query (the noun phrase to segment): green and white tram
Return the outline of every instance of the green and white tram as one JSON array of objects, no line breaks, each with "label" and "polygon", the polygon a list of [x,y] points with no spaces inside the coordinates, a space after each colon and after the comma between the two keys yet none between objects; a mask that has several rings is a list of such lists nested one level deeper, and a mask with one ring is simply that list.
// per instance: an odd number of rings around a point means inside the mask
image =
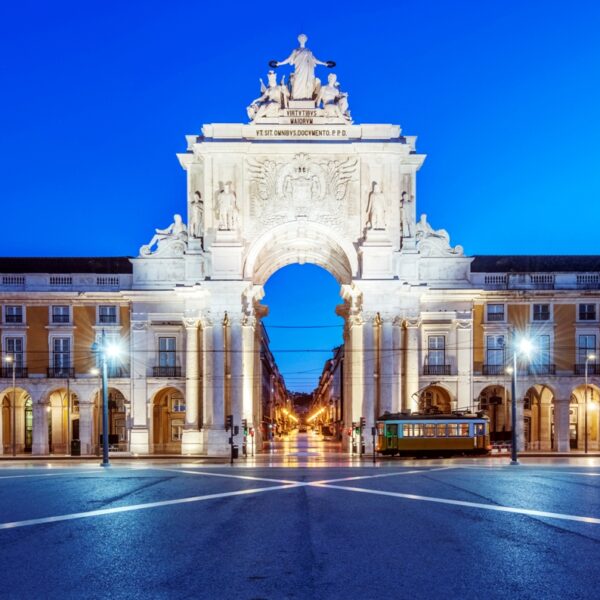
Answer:
[{"label": "green and white tram", "polygon": [[480,455],[488,454],[491,449],[489,431],[489,419],[481,413],[475,414],[466,413],[440,414],[391,414],[387,413],[377,420],[377,452],[384,455],[429,456],[448,456],[465,454]]}]

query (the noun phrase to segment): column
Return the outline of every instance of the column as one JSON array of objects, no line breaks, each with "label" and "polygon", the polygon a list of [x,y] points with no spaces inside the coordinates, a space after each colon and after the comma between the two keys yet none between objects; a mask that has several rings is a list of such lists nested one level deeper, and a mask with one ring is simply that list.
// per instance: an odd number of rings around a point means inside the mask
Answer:
[{"label": "column", "polygon": [[[34,402],[32,406],[33,412],[33,429],[32,452],[33,455],[45,455],[49,454],[48,437],[48,416],[47,405],[39,402]],[[15,435],[14,431],[11,435]]]},{"label": "column", "polygon": [[349,383],[351,402],[351,414],[349,420],[352,422],[358,422],[362,414],[363,394],[363,323],[360,314],[355,314],[348,317],[349,337],[349,352],[348,356],[350,368],[349,378],[350,384]]},{"label": "column", "polygon": [[539,410],[539,430],[540,434],[539,447],[540,450],[551,450],[551,429],[552,409],[552,405],[547,403],[540,403]]},{"label": "column", "polygon": [[213,398],[213,381],[214,377],[213,368],[214,363],[213,348],[213,340],[214,336],[213,323],[210,318],[206,317],[203,319],[202,332],[202,346],[203,376],[202,382],[203,388],[202,399],[203,397],[203,427],[212,426],[214,423]]},{"label": "column", "polygon": [[460,409],[464,409],[472,406],[473,398],[472,379],[473,357],[472,328],[472,323],[471,319],[461,319],[456,322],[456,352],[457,376],[458,374],[456,405],[454,408]]},{"label": "column", "polygon": [[558,452],[569,452],[570,448],[569,433],[570,401],[568,398],[564,400],[555,400],[554,408],[555,428],[555,438],[554,442],[555,448]]},{"label": "column", "polygon": [[199,387],[200,383],[199,352],[198,338],[199,332],[199,321],[193,318],[184,320],[186,331],[186,403],[185,426],[182,436],[182,454],[188,455],[193,454],[199,454],[202,450],[202,440],[199,428]]},{"label": "column", "polygon": [[366,428],[363,432],[363,443],[367,453],[372,453],[372,444],[371,429],[374,425],[375,419],[376,381],[378,367],[377,362],[377,349],[375,343],[375,337],[376,315],[370,313],[364,314],[363,335],[363,399],[361,411],[361,416],[365,418]]},{"label": "column", "polygon": [[208,340],[208,331],[213,332],[209,343],[205,348],[205,355],[211,354],[211,358],[207,359],[205,371],[205,389],[208,393],[205,397],[205,411],[206,421],[203,429],[204,449],[208,456],[227,456],[230,451],[228,440],[229,435],[225,431],[225,353],[223,316],[217,315],[214,319],[212,327],[207,327],[207,342]]},{"label": "column", "polygon": [[404,355],[403,351],[402,318],[398,317],[393,319],[392,332],[392,344],[393,348],[392,357],[393,364],[392,371],[391,407],[390,412],[397,413],[402,410],[402,393],[403,389],[402,384],[402,363]]},{"label": "column", "polygon": [[246,316],[243,321],[242,330],[243,358],[243,388],[242,411],[242,418],[247,420],[249,427],[256,427],[260,424],[255,424],[253,419],[254,411],[254,359],[255,347],[254,343],[256,318],[253,316]]},{"label": "column", "polygon": [[93,439],[93,402],[80,402],[79,407],[79,433],[81,445],[81,451],[82,455],[93,454],[94,450]]},{"label": "column", "polygon": [[[241,426],[243,411],[243,370],[244,356],[242,324],[243,316],[240,314],[229,316],[229,328],[230,338],[229,343],[230,363],[230,387],[231,413],[234,417],[234,425]],[[236,439],[239,442],[241,438]]]},{"label": "column", "polygon": [[141,320],[131,322],[131,340],[130,363],[132,393],[131,404],[131,420],[132,424],[130,436],[130,451],[134,454],[148,454],[150,450],[148,421],[147,374],[148,364],[150,357],[147,339],[148,335],[148,322]]},{"label": "column", "polygon": [[419,341],[421,320],[419,318],[405,319],[406,331],[406,340],[405,363],[406,370],[405,375],[405,382],[404,409],[411,411],[418,411],[418,398],[416,395],[419,389]]},{"label": "column", "polygon": [[380,325],[380,348],[379,391],[380,391],[378,412],[377,417],[386,412],[394,412],[394,389],[396,386],[396,398],[397,396],[397,389],[395,372],[395,359],[397,354],[395,350],[394,339],[394,330],[391,315],[385,315],[383,320]]}]

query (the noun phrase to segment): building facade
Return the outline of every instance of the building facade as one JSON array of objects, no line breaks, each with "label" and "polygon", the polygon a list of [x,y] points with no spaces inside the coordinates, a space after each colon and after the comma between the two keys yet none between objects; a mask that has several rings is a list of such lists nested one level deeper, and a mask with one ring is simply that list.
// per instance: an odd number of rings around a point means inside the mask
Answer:
[{"label": "building facade", "polygon": [[[3,367],[0,382],[2,451],[30,451],[37,454],[67,451],[71,440],[80,439],[83,453],[95,452],[100,426],[97,378],[91,346],[101,332],[127,346],[126,357],[110,373],[111,443],[133,455],[160,452],[219,455],[229,452],[224,416],[231,414],[239,425],[244,419],[256,433],[258,449],[263,445],[267,411],[263,404],[262,320],[265,314],[263,286],[272,273],[289,264],[310,262],[326,268],[338,281],[343,302],[336,310],[345,320],[343,373],[339,392],[343,428],[364,417],[370,429],[379,414],[435,405],[442,408],[489,407],[495,434],[505,435],[509,426],[509,396],[505,368],[515,338],[533,335],[539,348],[534,361],[518,366],[517,416],[519,448],[556,449],[598,447],[598,362],[598,315],[600,263],[597,257],[468,257],[444,229],[434,229],[424,214],[417,219],[417,174],[426,157],[416,151],[416,137],[404,135],[397,124],[353,124],[346,95],[332,72],[324,84],[315,74],[318,62],[302,35],[294,53],[292,86],[271,71],[259,97],[248,106],[249,123],[205,124],[200,135],[187,136],[187,151],[178,156],[187,178],[187,221],[177,214],[166,229],[158,229],[134,258],[56,259],[3,259],[0,264],[0,294]],[[290,62],[271,62],[274,70]]]}]

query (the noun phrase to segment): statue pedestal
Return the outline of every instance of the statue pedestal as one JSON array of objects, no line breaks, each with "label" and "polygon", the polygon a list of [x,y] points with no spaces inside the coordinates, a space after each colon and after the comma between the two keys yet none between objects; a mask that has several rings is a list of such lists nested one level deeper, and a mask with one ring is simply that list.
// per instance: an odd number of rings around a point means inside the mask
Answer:
[{"label": "statue pedestal", "polygon": [[316,108],[314,100],[306,99],[308,100],[294,100],[290,99],[288,105],[288,109],[314,109]]},{"label": "statue pedestal", "polygon": [[[203,429],[204,445],[205,454],[210,457],[217,457],[230,456],[231,448],[228,442],[230,433],[226,432],[224,428],[213,428],[208,428]],[[241,436],[237,436],[237,445],[241,447]]]},{"label": "statue pedestal", "polygon": [[368,230],[364,240],[359,249],[359,253],[361,257],[362,269],[361,276],[365,279],[393,279],[395,275],[394,270],[392,244],[389,238],[387,231],[383,230]]},{"label": "statue pedestal", "polygon": [[212,279],[239,279],[242,275],[242,254],[243,248],[236,231],[228,231],[220,230],[216,232],[215,240],[211,246],[210,251],[212,258]]},{"label": "statue pedestal", "polygon": [[203,437],[201,432],[197,430],[184,430],[182,434],[182,455],[196,455],[201,453],[203,449]]}]

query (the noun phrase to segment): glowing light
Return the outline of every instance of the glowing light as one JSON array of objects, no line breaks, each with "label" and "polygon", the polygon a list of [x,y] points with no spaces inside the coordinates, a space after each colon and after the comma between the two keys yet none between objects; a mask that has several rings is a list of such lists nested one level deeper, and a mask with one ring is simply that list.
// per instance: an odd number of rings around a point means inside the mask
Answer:
[{"label": "glowing light", "polygon": [[107,345],[106,344],[105,351],[104,349],[105,355],[109,358],[115,358],[119,357],[122,351],[122,350],[119,345],[112,343]]},{"label": "glowing light", "polygon": [[307,423],[312,421],[318,416],[322,413],[324,412],[325,408],[323,407],[320,409],[310,417],[307,419]]},{"label": "glowing light", "polygon": [[94,376],[99,376],[100,372],[100,370],[96,367],[94,367],[90,369],[90,374]]},{"label": "glowing light", "polygon": [[534,348],[533,343],[527,338],[523,338],[519,341],[518,346],[518,350],[519,352],[528,356],[533,352]]},{"label": "glowing light", "polygon": [[594,360],[598,357],[593,353],[591,353],[587,355],[587,360]]},{"label": "glowing light", "polygon": [[8,355],[4,357],[4,361],[7,363],[12,363],[13,361],[13,357],[9,355]]}]

